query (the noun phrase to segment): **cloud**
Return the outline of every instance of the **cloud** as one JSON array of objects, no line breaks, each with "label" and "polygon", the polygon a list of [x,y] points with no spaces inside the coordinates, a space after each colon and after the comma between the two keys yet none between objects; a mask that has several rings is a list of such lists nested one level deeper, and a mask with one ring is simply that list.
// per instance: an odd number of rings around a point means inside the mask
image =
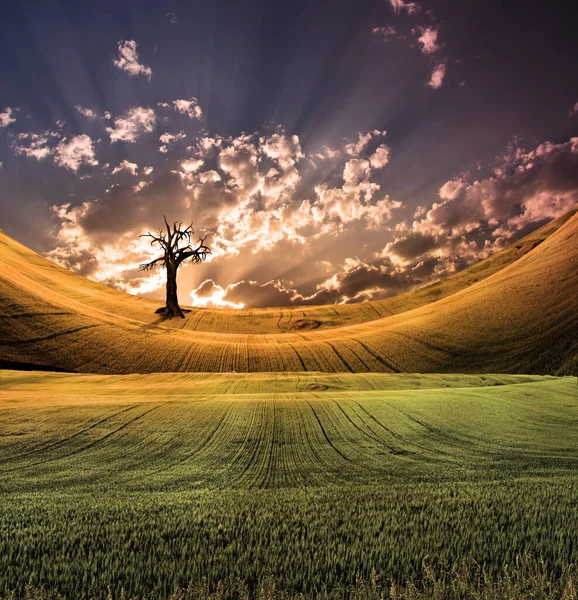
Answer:
[{"label": "cloud", "polygon": [[54,132],[46,132],[42,134],[28,132],[26,133],[19,133],[16,137],[17,142],[14,147],[16,154],[22,154],[30,158],[34,158],[37,160],[42,160],[51,155],[52,151],[50,144],[51,144],[51,138],[57,136],[58,134]]},{"label": "cloud", "polygon": [[[570,116],[573,116],[578,115],[578,101],[577,101],[570,110],[569,113]],[[0,116],[1,118],[1,114]]]},{"label": "cloud", "polygon": [[203,307],[226,308],[244,308],[244,302],[236,302],[226,299],[225,298],[227,292],[221,286],[216,284],[212,279],[207,279],[191,293],[192,306]]},{"label": "cloud", "polygon": [[437,42],[438,36],[438,29],[433,27],[428,27],[424,28],[423,27],[419,28],[421,35],[418,39],[418,42],[422,45],[421,50],[423,54],[430,54],[434,53],[438,51],[440,47]]},{"label": "cloud", "polygon": [[523,233],[565,213],[578,203],[578,137],[561,144],[545,143],[528,152],[517,146],[511,147],[493,176],[470,182],[464,176],[447,181],[439,190],[440,202],[435,202],[429,211],[418,210],[411,228],[385,246],[382,255],[407,268],[414,268],[421,262],[437,259],[434,276],[445,275],[483,258],[507,245]]},{"label": "cloud", "polygon": [[434,68],[431,74],[430,79],[427,85],[434,89],[438,89],[442,86],[446,73],[446,67],[445,63],[438,63]]},{"label": "cloud", "polygon": [[401,14],[404,10],[409,15],[416,13],[420,8],[418,4],[414,2],[407,2],[407,0],[389,0],[390,4],[392,8],[397,14]]},{"label": "cloud", "polygon": [[[113,169],[111,173],[112,175],[116,174],[120,172],[126,172],[134,176],[138,174],[138,164],[130,162],[124,159],[118,166]],[[143,174],[148,174],[147,172]]]},{"label": "cloud", "polygon": [[384,137],[387,135],[386,131],[381,131],[376,129],[365,133],[359,133],[357,141],[352,143],[345,143],[345,151],[348,155],[356,158],[362,155],[372,141],[378,138]]},{"label": "cloud", "polygon": [[372,30],[372,34],[386,40],[394,39],[397,35],[396,29],[390,25],[386,25],[388,26],[374,27]]},{"label": "cloud", "polygon": [[373,169],[378,170],[383,168],[389,163],[390,157],[391,152],[389,147],[383,144],[377,148],[373,154],[369,159],[370,165]]},{"label": "cloud", "polygon": [[121,141],[133,143],[139,138],[142,133],[149,133],[153,131],[156,123],[156,117],[153,109],[140,107],[131,108],[122,118],[117,118],[114,122],[114,127],[107,127],[106,131],[109,135],[111,143]]},{"label": "cloud", "polygon": [[201,107],[200,107],[196,98],[193,97],[188,100],[182,99],[178,99],[173,101],[174,109],[179,113],[187,115],[189,118],[199,120],[202,118],[203,113]]},{"label": "cloud", "polygon": [[[202,306],[250,306],[346,303],[387,297],[448,276],[512,242],[518,236],[572,208],[578,201],[578,137],[561,144],[545,143],[529,151],[512,144],[491,176],[476,180],[466,174],[450,179],[440,187],[438,199],[396,219],[401,203],[389,197],[375,180],[381,169],[388,168],[391,156],[382,131],[361,132],[354,141],[344,141],[319,168],[311,162],[326,150],[304,151],[298,137],[279,130],[268,135],[244,134],[235,137],[201,136],[188,148],[188,157],[170,165],[171,172],[148,173],[147,180],[136,185],[112,185],[106,193],[75,206],[67,204],[54,208],[61,225],[50,257],[92,278],[131,292],[146,293],[163,286],[162,276],[139,273],[138,266],[152,251],[137,235],[158,228],[164,214],[187,223],[192,215],[210,235],[208,242],[213,251],[212,261],[196,272],[204,276],[202,283],[191,281],[193,305]],[[30,151],[54,153],[58,139],[46,134],[23,134],[22,144]],[[127,162],[127,172],[138,174],[136,164]]]},{"label": "cloud", "polygon": [[89,108],[84,108],[80,105],[76,105],[75,108],[80,114],[90,119],[93,119],[97,117],[97,115],[95,111]]},{"label": "cloud", "polygon": [[298,294],[295,290],[286,288],[280,281],[274,280],[261,284],[255,281],[246,281],[244,280],[227,286],[225,292],[224,299],[234,304],[251,307],[269,307],[290,305]]},{"label": "cloud", "polygon": [[211,305],[203,298],[199,298],[199,289],[203,289],[204,294],[210,298],[215,297],[219,300],[234,306],[254,307],[265,307],[305,305],[340,304],[381,299],[409,290],[418,281],[412,273],[405,273],[393,266],[389,260],[382,259],[369,264],[359,259],[346,258],[341,269],[331,277],[318,284],[315,291],[309,295],[304,295],[294,288],[286,285],[283,281],[273,279],[263,284],[253,280],[241,280],[226,287],[216,286],[212,280],[206,281],[192,294],[194,305],[203,306]]},{"label": "cloud", "polygon": [[298,299],[298,303],[311,304],[340,303],[348,303],[380,299],[398,294],[407,290],[415,285],[416,281],[411,274],[397,269],[387,260],[380,259],[369,263],[357,258],[346,258],[342,269],[336,273],[332,277],[317,285],[317,291],[310,296]]},{"label": "cloud", "polygon": [[13,116],[14,111],[11,107],[6,107],[0,114],[0,128],[5,128],[11,124],[16,122],[16,120]]},{"label": "cloud", "polygon": [[138,62],[139,56],[137,49],[137,43],[133,40],[118,41],[118,58],[113,60],[113,63],[117,68],[126,72],[132,77],[142,75],[150,79],[152,75],[152,69],[149,67]]},{"label": "cloud", "polygon": [[393,242],[387,244],[383,250],[382,255],[392,258],[399,264],[408,264],[419,257],[433,249],[437,246],[437,240],[432,234],[425,234],[418,231],[414,231],[402,237],[398,238]]},{"label": "cloud", "polygon": [[[164,213],[184,222],[193,214],[211,234],[210,240],[214,262],[237,256],[251,256],[294,247],[293,254],[306,252],[317,244],[327,245],[337,235],[352,235],[351,228],[377,232],[391,221],[393,212],[401,207],[401,203],[390,198],[372,178],[390,162],[390,149],[382,142],[386,132],[374,130],[366,134],[360,134],[355,142],[345,141],[341,148],[333,151],[331,160],[322,171],[314,167],[310,159],[317,151],[307,154],[302,150],[299,138],[280,129],[268,135],[242,135],[227,138],[202,135],[188,149],[189,156],[170,166],[171,171],[153,176],[135,186],[113,184],[107,192],[76,206],[64,205],[55,209],[61,223],[52,257],[67,266],[72,265],[91,277],[126,289],[131,280],[120,267],[127,239],[133,239],[148,229],[157,229]],[[124,161],[111,172],[125,171],[137,175],[137,164]],[[126,257],[127,272],[134,268],[135,258]],[[85,252],[78,254],[78,244],[82,237]],[[91,251],[99,260],[86,260]]]},{"label": "cloud", "polygon": [[159,148],[159,152],[163,153],[167,153],[172,145],[178,141],[186,137],[186,133],[182,131],[176,134],[166,133],[162,134],[159,138],[161,145]]},{"label": "cloud", "polygon": [[81,165],[87,165],[94,166],[99,163],[96,159],[92,140],[88,135],[85,134],[72,137],[68,142],[66,138],[58,143],[54,151],[54,159],[57,164],[70,170],[77,171]]}]

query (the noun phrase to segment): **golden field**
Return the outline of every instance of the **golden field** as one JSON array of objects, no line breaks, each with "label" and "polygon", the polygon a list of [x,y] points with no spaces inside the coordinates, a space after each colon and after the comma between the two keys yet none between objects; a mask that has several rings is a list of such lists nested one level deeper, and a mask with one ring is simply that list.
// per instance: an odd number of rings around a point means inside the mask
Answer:
[{"label": "golden field", "polygon": [[[162,304],[122,293],[67,271],[0,233],[0,357],[5,363],[28,363],[79,372],[114,374],[162,372],[283,372],[310,371],[333,372],[482,372],[572,374],[576,371],[578,348],[578,216],[574,210],[506,249],[440,283],[385,300],[352,305],[234,310],[194,308],[185,320],[164,321],[154,312]],[[306,329],[313,320],[316,329]]]}]

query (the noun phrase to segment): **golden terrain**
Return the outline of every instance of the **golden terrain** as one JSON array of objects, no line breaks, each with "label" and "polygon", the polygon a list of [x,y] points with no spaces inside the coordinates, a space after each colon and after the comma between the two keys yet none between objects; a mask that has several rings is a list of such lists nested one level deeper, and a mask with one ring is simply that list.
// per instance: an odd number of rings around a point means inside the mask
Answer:
[{"label": "golden terrain", "polygon": [[5,367],[22,363],[86,373],[117,374],[167,372],[371,372],[575,374],[578,361],[578,208],[545,226],[510,247],[440,283],[382,301],[352,305],[236,310],[192,309],[185,320],[164,321],[154,312],[161,303],[131,296],[86,279],[47,260],[0,232],[0,359]]}]

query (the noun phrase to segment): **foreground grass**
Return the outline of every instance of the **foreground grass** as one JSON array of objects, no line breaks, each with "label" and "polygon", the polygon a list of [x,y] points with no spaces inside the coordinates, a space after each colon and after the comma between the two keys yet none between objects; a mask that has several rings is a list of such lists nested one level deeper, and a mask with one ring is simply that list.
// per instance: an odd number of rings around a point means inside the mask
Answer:
[{"label": "foreground grass", "polygon": [[310,375],[160,375],[123,377],[3,372],[0,407],[0,594],[33,597],[94,598],[141,597],[165,599],[182,587],[176,598],[293,598],[395,597],[414,598],[571,598],[578,558],[578,397],[575,379],[516,376]]},{"label": "foreground grass", "polygon": [[214,592],[222,581],[224,597],[237,597],[239,581],[254,596],[264,581],[289,595],[344,597],[357,582],[379,578],[388,594],[392,583],[401,587],[408,581],[423,585],[424,561],[431,563],[438,584],[450,585],[452,565],[461,557],[465,560],[460,577],[475,581],[478,565],[484,565],[484,577],[497,584],[504,568],[515,569],[516,557],[528,552],[546,561],[547,581],[563,583],[569,565],[578,564],[575,525],[578,521],[578,480],[534,480],[503,483],[428,484],[363,487],[342,486],[297,490],[257,490],[127,495],[103,490],[97,494],[14,495],[4,498],[0,512],[0,568],[3,592],[14,589],[22,594],[27,583],[70,598],[106,598],[108,588],[117,597],[123,588],[127,594],[166,599],[178,587],[205,585]]},{"label": "foreground grass", "polygon": [[[470,564],[466,561],[456,562],[448,569],[437,569],[424,560],[418,582],[407,582],[399,586],[391,581],[383,583],[374,571],[369,582],[359,579],[344,591],[318,592],[314,595],[292,594],[278,588],[274,580],[268,577],[260,581],[252,593],[246,582],[235,580],[226,583],[220,582],[211,590],[206,580],[198,584],[191,582],[185,588],[180,587],[161,600],[225,600],[229,598],[248,600],[255,597],[261,600],[290,600],[348,598],[352,600],[460,600],[466,598],[473,600],[523,600],[530,598],[545,600],[576,600],[578,596],[578,565],[568,565],[559,576],[554,576],[543,561],[537,561],[528,555],[516,558],[515,564],[505,567],[497,577],[491,578],[482,564]],[[0,600],[61,600],[61,596],[48,591],[43,586],[38,587],[28,584],[20,595],[14,591],[0,595]],[[146,600],[146,597],[130,596],[123,588],[118,594],[108,591],[107,600]]]}]

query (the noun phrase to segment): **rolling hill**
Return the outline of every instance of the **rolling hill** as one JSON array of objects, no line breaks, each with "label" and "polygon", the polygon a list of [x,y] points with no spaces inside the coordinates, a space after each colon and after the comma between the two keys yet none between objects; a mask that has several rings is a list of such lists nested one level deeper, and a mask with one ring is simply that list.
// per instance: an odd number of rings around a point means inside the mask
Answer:
[{"label": "rolling hill", "polygon": [[578,367],[578,208],[545,226],[510,247],[440,283],[383,301],[351,305],[241,310],[193,309],[186,319],[164,322],[154,312],[161,304],[108,288],[61,268],[0,232],[0,365],[28,364],[60,370],[112,374],[192,371],[215,372],[313,371],[328,372],[417,372],[574,374]]}]

